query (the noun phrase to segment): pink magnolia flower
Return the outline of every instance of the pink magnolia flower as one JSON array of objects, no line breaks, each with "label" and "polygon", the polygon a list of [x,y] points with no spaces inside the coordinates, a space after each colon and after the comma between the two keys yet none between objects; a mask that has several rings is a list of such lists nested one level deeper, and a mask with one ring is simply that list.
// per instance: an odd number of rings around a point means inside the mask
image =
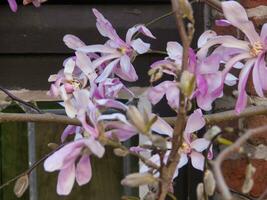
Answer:
[{"label": "pink magnolia flower", "polygon": [[14,12],[16,12],[18,7],[17,4],[16,0],[8,0],[9,5],[10,9]]},{"label": "pink magnolia flower", "polygon": [[[245,63],[244,67],[243,67],[239,76],[238,90],[239,92],[238,98],[236,104],[236,112],[239,113],[244,109],[247,103],[247,94],[245,90],[247,81],[251,70],[252,70],[253,81],[255,89],[258,95],[264,97],[263,90],[267,90],[267,84],[265,78],[267,74],[266,63],[264,59],[267,48],[267,24],[263,25],[260,36],[256,31],[251,21],[249,21],[245,10],[238,2],[232,1],[225,1],[227,2],[222,2],[222,6],[225,18],[232,25],[239,29],[246,35],[247,41],[239,40],[231,36],[218,36],[211,39],[201,48],[197,54],[199,58],[204,58],[208,52],[209,48],[215,45],[220,45],[227,48],[233,48],[238,50],[235,55],[233,55],[231,59],[226,62],[225,67],[223,71],[223,80],[227,74],[236,63],[240,61],[244,61]],[[223,86],[223,81],[222,80],[220,87],[215,91],[219,93]]]},{"label": "pink magnolia flower", "polygon": [[178,111],[179,106],[180,92],[180,91],[176,82],[174,81],[164,81],[156,86],[149,89],[147,95],[148,93],[148,98],[153,105],[157,104],[163,97],[165,94],[170,107],[175,110]]},{"label": "pink magnolia flower", "polygon": [[100,53],[101,57],[93,62],[93,66],[96,68],[102,64],[107,62],[107,64],[101,75],[98,77],[96,81],[99,82],[103,81],[113,73],[114,73],[118,76],[124,80],[129,81],[137,81],[138,77],[134,68],[131,61],[135,58],[136,54],[142,54],[147,52],[150,48],[150,44],[144,42],[139,38],[135,40],[134,35],[138,32],[140,32],[147,36],[151,38],[155,38],[149,30],[143,25],[137,25],[129,29],[126,35],[126,40],[124,41],[120,38],[111,24],[98,10],[94,9],[93,8],[93,12],[97,19],[96,25],[98,30],[102,36],[109,38],[105,45],[91,45],[78,48],[78,51],[89,53]]},{"label": "pink magnolia flower", "polygon": [[191,98],[196,98],[197,102],[197,105],[202,109],[208,111],[212,109],[212,104],[214,100],[222,96],[222,92],[218,94],[214,95],[213,92],[220,86],[222,79],[222,73],[223,72],[219,71],[220,61],[221,57],[217,54],[213,54],[201,61],[198,61],[198,63],[195,69],[196,79],[196,89],[193,94]]},{"label": "pink magnolia flower", "polygon": [[[41,4],[42,3],[48,0],[23,0],[23,5],[27,5],[28,4],[33,3],[35,7],[39,7]],[[7,0],[10,8],[13,12],[16,12],[18,8],[16,0]]]},{"label": "pink magnolia flower", "polygon": [[75,179],[80,186],[85,184],[90,181],[92,176],[92,172],[90,158],[92,154],[100,158],[103,157],[105,150],[103,146],[97,141],[92,137],[88,137],[90,138],[85,138],[77,140],[66,145],[59,150],[54,153],[46,159],[44,163],[44,167],[46,171],[51,172],[59,170],[58,180],[57,185],[57,193],[60,195],[68,195],[71,191],[74,185]]},{"label": "pink magnolia flower", "polygon": [[[166,95],[167,100],[170,107],[175,110],[177,111],[179,107],[180,91],[179,89],[176,81],[163,81],[163,82],[149,89],[147,94],[150,101],[154,106],[156,104]],[[177,71],[181,68],[182,56],[182,51],[183,51],[182,47],[179,43],[175,42],[169,42],[168,41],[166,50],[167,48],[168,57],[167,57],[163,60],[158,61],[152,64],[151,68],[155,70],[156,69],[163,71],[162,72],[172,76],[175,80]]]},{"label": "pink magnolia flower", "polygon": [[119,98],[119,93],[121,92],[125,92],[130,98],[134,96],[134,94],[117,78],[108,78],[101,82],[96,86],[97,85],[92,86],[95,87],[93,92],[93,96],[98,99],[102,99],[100,98],[107,99],[107,98],[112,99]]},{"label": "pink magnolia flower", "polygon": [[181,148],[180,149],[181,156],[180,161],[178,165],[178,169],[184,166],[188,161],[188,157],[192,158],[191,159],[191,162],[193,167],[199,170],[203,170],[204,166],[204,162],[205,158],[202,154],[203,151],[209,147],[210,141],[209,141],[204,138],[200,138],[194,139],[193,137],[193,133],[199,130],[205,126],[205,120],[200,109],[196,109],[189,117],[187,121],[186,127],[184,131],[184,141]]},{"label": "pink magnolia flower", "polygon": [[[205,157],[202,154],[203,151],[207,149],[210,143],[211,142],[203,138],[197,138],[193,137],[193,133],[199,130],[205,126],[205,120],[200,109],[197,109],[190,115],[187,121],[186,127],[183,134],[184,138],[184,142],[179,150],[181,156],[174,175],[173,178],[175,178],[178,174],[179,169],[188,163],[188,158],[191,158],[192,166],[197,169],[199,170],[203,170]],[[163,135],[168,135],[172,139],[173,131],[171,127],[167,128],[167,126],[163,126],[166,127],[160,131],[166,133]],[[158,165],[160,165],[160,158],[158,154],[151,156],[150,161],[151,161]],[[145,165],[143,165],[140,170],[141,172],[145,172],[149,170],[149,168]],[[167,151],[164,158],[164,162],[167,162],[168,157],[171,151]],[[208,159],[212,159],[212,151],[213,150],[209,149]],[[167,145],[171,148],[171,142]]]}]

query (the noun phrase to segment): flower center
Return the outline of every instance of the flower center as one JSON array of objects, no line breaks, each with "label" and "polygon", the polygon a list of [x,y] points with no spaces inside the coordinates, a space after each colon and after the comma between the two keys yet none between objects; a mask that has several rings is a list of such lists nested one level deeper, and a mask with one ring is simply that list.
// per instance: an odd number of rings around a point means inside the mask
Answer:
[{"label": "flower center", "polygon": [[181,150],[185,153],[187,154],[191,152],[191,148],[190,148],[189,144],[188,144],[185,142],[184,141],[181,147]]},{"label": "flower center", "polygon": [[250,54],[254,57],[258,56],[261,52],[262,54],[262,52],[264,48],[263,49],[263,44],[260,42],[255,42],[254,44],[250,46]]},{"label": "flower center", "polygon": [[122,54],[123,54],[123,55],[127,53],[127,48],[123,47],[119,48],[118,47],[118,51]]},{"label": "flower center", "polygon": [[74,79],[75,80],[71,80],[70,83],[75,89],[79,89],[83,86],[82,85],[79,81]]}]

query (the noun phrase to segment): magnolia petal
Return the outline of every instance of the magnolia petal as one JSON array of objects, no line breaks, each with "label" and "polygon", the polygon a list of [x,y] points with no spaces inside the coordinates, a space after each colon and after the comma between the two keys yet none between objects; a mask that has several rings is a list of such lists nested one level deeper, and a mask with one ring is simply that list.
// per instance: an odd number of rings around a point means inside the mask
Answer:
[{"label": "magnolia petal", "polygon": [[91,138],[85,140],[85,143],[92,153],[98,157],[98,158],[102,158],[105,152],[105,149],[100,142],[99,142],[92,137],[89,137]]},{"label": "magnolia petal", "polygon": [[75,50],[83,46],[85,46],[85,43],[82,41],[77,37],[73,35],[69,34],[68,34],[64,36],[63,39],[64,42],[68,48]]},{"label": "magnolia petal", "polygon": [[121,71],[126,74],[130,73],[132,67],[133,67],[131,63],[131,61],[129,57],[130,56],[124,55],[120,58],[120,63]]},{"label": "magnolia petal", "polygon": [[234,26],[238,28],[243,32],[245,33],[251,43],[256,43],[254,42],[260,41],[259,35],[257,33],[252,22],[248,20],[247,14],[245,10],[238,2],[232,1],[226,1],[222,2],[222,7],[225,18]]},{"label": "magnolia petal", "polygon": [[104,45],[90,45],[86,46],[83,46],[77,49],[77,51],[80,51],[86,53],[93,53],[97,52],[102,53],[111,53],[109,54],[116,53],[117,51],[117,50],[108,46]]},{"label": "magnolia petal", "polygon": [[215,20],[216,27],[217,26],[219,26],[226,27],[231,25],[230,21],[223,19],[218,19],[220,20]]},{"label": "magnolia petal", "polygon": [[64,106],[66,113],[68,117],[73,118],[77,115],[77,111],[73,105],[73,101],[72,99],[68,99],[64,101]]},{"label": "magnolia petal", "polygon": [[66,195],[70,194],[71,191],[73,187],[75,180],[75,164],[73,161],[73,164],[66,168],[61,170],[59,173],[58,177],[57,188],[57,193],[60,195]]},{"label": "magnolia petal", "polygon": [[196,139],[190,144],[191,148],[195,149],[196,151],[201,152],[208,148],[208,147],[210,143],[211,142],[204,138],[198,138],[200,139]]},{"label": "magnolia petal", "polygon": [[102,36],[107,37],[114,41],[121,41],[121,40],[116,32],[116,31],[111,24],[97,9],[94,8],[92,9],[93,13],[97,19],[96,26],[99,32]]},{"label": "magnolia petal", "polygon": [[127,73],[125,73],[125,69],[122,68],[122,66],[115,69],[115,74],[121,78],[122,79],[129,82],[134,82],[138,80],[138,76],[136,72],[134,67],[133,67],[132,63],[129,63],[127,71],[129,70],[129,72]]},{"label": "magnolia petal", "polygon": [[254,63],[254,59],[251,59],[246,62],[244,67],[241,71],[239,76],[238,91],[239,92],[237,101],[235,106],[235,110],[238,115],[246,106],[247,102],[247,94],[245,90],[246,90],[246,84],[252,67]]},{"label": "magnolia petal", "polygon": [[[52,172],[56,170],[58,170],[62,168],[64,163],[64,161],[68,156],[70,153],[77,149],[82,148],[83,144],[84,146],[84,141],[82,140],[79,140],[72,142],[63,147],[54,153],[46,159],[44,163],[44,167],[45,171]],[[72,158],[74,159],[73,163],[74,162],[76,158]]]},{"label": "magnolia petal", "polygon": [[147,93],[149,101],[154,105],[158,103],[163,97],[166,93],[167,89],[172,86],[176,85],[175,82],[169,81],[163,81],[163,82],[154,87],[150,88]]},{"label": "magnolia petal", "polygon": [[[160,158],[158,154],[157,154],[153,155],[153,156],[149,158],[149,161],[157,165],[158,166],[160,166]],[[145,164],[141,165],[141,166],[139,170],[140,173],[144,173],[148,172],[150,168],[146,165]]]},{"label": "magnolia petal", "polygon": [[215,98],[210,95],[211,94],[207,94],[205,95],[199,95],[195,98],[197,98],[197,104],[202,110],[209,111],[212,109],[212,104],[215,99]]},{"label": "magnolia petal", "polygon": [[137,39],[132,41],[131,44],[131,45],[135,51],[139,54],[143,54],[147,52],[150,48],[150,44],[148,43],[143,42],[140,38]]},{"label": "magnolia petal", "polygon": [[261,37],[261,41],[266,45],[267,45],[267,23],[265,23],[262,27],[260,37]]},{"label": "magnolia petal", "polygon": [[207,42],[209,40],[216,36],[217,36],[216,32],[212,30],[208,30],[203,33],[201,35],[198,40],[197,45],[198,48],[200,48],[204,46]]},{"label": "magnolia petal", "polygon": [[110,54],[104,55],[96,59],[91,63],[93,63],[93,67],[94,69],[97,68],[101,68],[105,66],[104,64],[107,64],[112,60],[120,57],[121,56],[118,52],[114,54]]},{"label": "magnolia petal", "polygon": [[75,66],[75,61],[71,58],[69,58],[69,60],[68,58],[64,64],[64,73],[66,77],[68,80],[72,80],[73,78],[72,79],[73,74],[72,76]]},{"label": "magnolia petal", "polygon": [[61,142],[63,143],[68,136],[75,133],[76,129],[76,126],[72,125],[68,125],[64,130],[61,136]]},{"label": "magnolia petal", "polygon": [[87,183],[91,180],[92,174],[92,170],[91,166],[90,157],[87,155],[83,155],[80,159],[78,163],[77,162],[76,171],[76,180],[79,186],[83,185]]},{"label": "magnolia petal", "polygon": [[[158,116],[157,117],[157,118],[156,122],[152,125],[151,130],[152,130],[160,134],[170,136],[168,137],[172,137],[173,133],[173,128],[163,119]],[[157,116],[155,114],[151,114],[150,118],[155,117],[153,116]]]},{"label": "magnolia petal", "polygon": [[85,53],[81,52],[76,51],[78,52],[74,53],[76,54],[76,64],[81,70],[88,78],[90,81],[91,82],[96,79],[97,75],[95,71],[92,63],[90,58]]},{"label": "magnolia petal", "polygon": [[265,65],[264,59],[265,55],[266,54],[262,54],[262,55],[257,57],[252,72],[253,82],[256,93],[261,97],[264,97],[263,88],[261,83],[260,72],[260,65]]},{"label": "magnolia petal", "polygon": [[178,87],[176,86],[171,86],[173,87],[169,87],[166,92],[166,98],[168,102],[168,105],[172,108],[177,111],[179,109],[180,103],[180,91]]},{"label": "magnolia petal", "polygon": [[16,0],[8,0],[9,5],[10,9],[14,12],[16,12],[18,7],[17,4]]},{"label": "magnolia petal", "polygon": [[113,71],[115,67],[116,67],[120,60],[118,59],[116,59],[114,60],[107,65],[104,70],[101,74],[95,81],[97,82],[101,82],[107,79]]},{"label": "magnolia petal", "polygon": [[139,32],[146,36],[151,38],[156,39],[155,37],[145,25],[138,25],[134,26],[127,31],[126,38],[126,43],[130,44],[131,41],[135,33],[136,34],[138,32]]},{"label": "magnolia petal", "polygon": [[205,120],[202,113],[201,109],[197,109],[189,116],[187,121],[185,130],[184,131],[184,136],[186,140],[190,143],[189,141],[191,141],[191,134],[199,130],[205,126]]},{"label": "magnolia petal", "polygon": [[104,106],[109,108],[113,108],[122,110],[126,110],[128,107],[124,104],[116,100],[112,99],[99,99],[94,101],[100,106]]},{"label": "magnolia petal", "polygon": [[187,154],[181,153],[180,155],[180,159],[177,167],[180,168],[181,168],[187,164],[188,163],[188,159]]},{"label": "magnolia petal", "polygon": [[229,86],[233,86],[236,85],[238,78],[236,77],[230,73],[228,73],[225,78],[224,83]]},{"label": "magnolia petal", "polygon": [[207,57],[203,60],[202,60],[197,68],[197,72],[201,74],[205,74],[214,73],[218,71],[219,70],[221,57],[219,54],[211,54],[211,55]]},{"label": "magnolia petal", "polygon": [[175,60],[176,63],[179,64],[182,62],[183,48],[178,42],[175,42],[171,41],[167,43],[167,47],[166,49],[168,54],[171,59]]},{"label": "magnolia petal", "polygon": [[98,121],[107,120],[118,120],[126,124],[130,124],[129,123],[126,118],[125,115],[124,115],[120,113],[112,113],[114,114],[110,114],[102,115],[98,117]]},{"label": "magnolia petal", "polygon": [[81,90],[74,91],[73,94],[75,98],[78,105],[79,111],[82,110],[85,112],[86,111],[88,107],[91,102],[90,97],[90,93],[89,91],[85,89],[81,89]]},{"label": "magnolia petal", "polygon": [[196,169],[203,171],[204,167],[204,163],[205,159],[203,155],[201,153],[194,151],[190,154],[192,165],[192,166]]},{"label": "magnolia petal", "polygon": [[206,43],[197,53],[197,57],[201,60],[205,58],[206,57],[209,50],[212,46],[217,45],[223,45],[223,47],[234,48],[235,48],[247,51],[248,53],[249,49],[249,43],[245,41],[239,40],[235,38],[232,36],[217,36],[206,42]]}]

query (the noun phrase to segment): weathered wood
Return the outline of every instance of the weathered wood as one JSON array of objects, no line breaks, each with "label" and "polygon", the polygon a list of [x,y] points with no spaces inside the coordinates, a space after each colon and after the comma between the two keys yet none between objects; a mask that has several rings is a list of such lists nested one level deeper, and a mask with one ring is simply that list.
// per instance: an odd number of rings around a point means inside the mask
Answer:
[{"label": "weathered wood", "polygon": [[[61,40],[65,34],[74,34],[81,38],[86,44],[104,42],[105,40],[98,32],[95,25],[95,17],[92,12],[91,9],[95,7],[104,14],[105,17],[111,21],[114,27],[122,38],[125,38],[125,34],[128,28],[136,24],[146,23],[159,16],[163,15],[171,10],[170,5],[159,4],[147,5],[142,5],[139,4],[135,5],[52,5],[47,5],[37,9],[30,7],[22,7],[19,12],[15,14],[11,13],[8,8],[0,6],[0,33],[2,40],[1,39],[0,53],[4,54],[11,53],[27,54],[30,53],[34,54],[41,53],[60,53],[71,52],[71,50],[67,49]],[[152,31],[159,40],[153,43],[153,49],[165,49],[166,41],[169,40],[177,40],[177,36],[173,18],[170,17],[150,26]],[[151,42],[154,40],[147,40]]]},{"label": "weathered wood", "polygon": [[[38,182],[38,200],[46,200],[51,199],[55,200],[59,199],[70,200],[82,200],[86,199],[99,200],[113,199],[115,200],[119,199],[122,194],[122,186],[119,184],[123,174],[122,165],[122,159],[114,156],[112,151],[110,149],[106,149],[105,157],[101,160],[92,156],[93,175],[92,179],[89,184],[81,187],[76,183],[72,192],[69,196],[65,197],[60,197],[56,194],[57,174],[59,173],[46,173],[41,165],[37,170]],[[59,125],[49,124],[36,124],[36,145],[38,148],[36,149],[37,155],[37,159],[41,158],[42,156],[51,151],[46,145],[51,142],[60,143],[60,136],[64,127]]]},{"label": "weathered wood", "polygon": [[[20,89],[43,90],[48,90],[50,86],[48,82],[48,77],[52,74],[56,74],[62,67],[63,60],[69,56],[67,55],[10,55],[0,55],[0,85],[8,89]],[[139,76],[139,80],[134,83],[127,83],[128,86],[149,86],[149,76],[146,74],[152,61],[159,58],[158,56],[145,55],[139,57],[135,60],[134,65]],[[1,30],[0,33],[1,36]]]},{"label": "weathered wood", "polygon": [[[1,183],[5,182],[19,174],[23,171],[28,168],[27,147],[27,128],[25,123],[6,123],[1,125],[1,131],[0,135],[1,141],[1,162],[2,166],[1,175]],[[17,198],[13,192],[14,183],[13,183],[1,190],[1,195],[0,199],[5,200],[17,200]],[[21,199],[24,200],[28,200],[28,192],[26,192]]]},{"label": "weathered wood", "polygon": [[[34,90],[23,89],[19,90],[10,90],[11,93],[17,97],[27,102],[35,101],[36,102],[51,102],[58,101],[61,99],[59,98],[52,97],[48,95],[47,94],[48,90]],[[148,88],[146,87],[130,87],[129,89],[137,96],[138,96],[145,92]],[[2,101],[6,103],[7,99],[8,98],[6,94],[0,91],[0,106]],[[119,99],[128,99],[129,97],[128,93],[125,92],[125,91],[121,91],[123,92],[119,93]]]}]

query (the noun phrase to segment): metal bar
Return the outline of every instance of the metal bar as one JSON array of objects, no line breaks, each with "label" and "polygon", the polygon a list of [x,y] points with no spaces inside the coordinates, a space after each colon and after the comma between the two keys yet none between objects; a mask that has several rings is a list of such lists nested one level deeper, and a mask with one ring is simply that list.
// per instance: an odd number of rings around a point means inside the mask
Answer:
[{"label": "metal bar", "polygon": [[[35,123],[29,122],[28,124],[27,122],[28,136],[28,154],[29,166],[33,166],[32,165],[36,160],[36,148],[35,131]],[[30,181],[29,188],[29,200],[36,200],[38,199],[37,184],[37,178],[36,169],[34,169],[31,173],[29,177],[29,183]]]}]

